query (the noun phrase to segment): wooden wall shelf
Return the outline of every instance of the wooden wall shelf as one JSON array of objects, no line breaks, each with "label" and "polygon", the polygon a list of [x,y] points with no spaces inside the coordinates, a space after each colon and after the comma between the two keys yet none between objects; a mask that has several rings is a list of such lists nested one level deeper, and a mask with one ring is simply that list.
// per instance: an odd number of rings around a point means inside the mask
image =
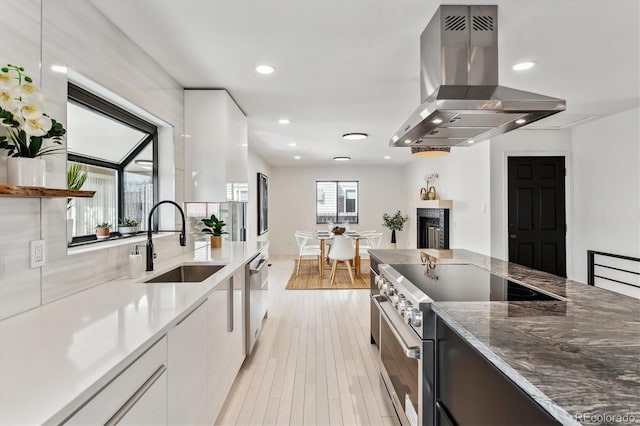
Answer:
[{"label": "wooden wall shelf", "polygon": [[95,191],[79,191],[55,188],[34,187],[26,186],[0,185],[0,197],[41,198],[67,197],[80,198],[90,198],[94,196]]}]

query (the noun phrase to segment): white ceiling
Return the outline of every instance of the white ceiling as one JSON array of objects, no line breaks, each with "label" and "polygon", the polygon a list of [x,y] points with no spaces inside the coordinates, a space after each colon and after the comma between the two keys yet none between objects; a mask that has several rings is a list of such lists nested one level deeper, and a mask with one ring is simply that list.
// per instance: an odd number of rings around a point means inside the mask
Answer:
[{"label": "white ceiling", "polygon": [[[90,0],[117,26],[147,52],[185,88],[226,88],[249,118],[249,144],[271,165],[333,164],[332,156],[351,155],[353,164],[399,164],[411,159],[407,148],[389,148],[388,140],[419,103],[419,36],[439,4],[498,4],[500,83],[505,86],[566,99],[568,121],[580,122],[585,117],[607,115],[637,106],[640,102],[640,2],[636,0],[502,0],[498,1],[366,0]],[[346,142],[340,136],[349,131],[362,131],[371,135],[365,142]],[[517,73],[510,66],[523,60],[535,60],[538,64],[533,70]],[[270,76],[258,75],[253,68],[262,63],[273,64],[277,71]],[[291,124],[285,126],[277,123],[279,118],[290,118]]]}]

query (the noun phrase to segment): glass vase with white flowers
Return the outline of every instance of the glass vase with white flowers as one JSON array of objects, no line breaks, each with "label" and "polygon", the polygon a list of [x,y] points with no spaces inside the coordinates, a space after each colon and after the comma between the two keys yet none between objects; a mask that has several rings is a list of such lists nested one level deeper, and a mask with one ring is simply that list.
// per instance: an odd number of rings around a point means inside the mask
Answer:
[{"label": "glass vase with white flowers", "polygon": [[47,115],[44,111],[44,99],[33,79],[26,74],[23,67],[8,64],[0,69],[0,128],[4,128],[4,132],[0,132],[0,149],[6,150],[8,155],[7,172],[7,179],[9,184],[30,186],[44,186],[45,170],[45,162],[39,157],[64,151],[64,147],[60,146],[66,131],[61,124]]}]

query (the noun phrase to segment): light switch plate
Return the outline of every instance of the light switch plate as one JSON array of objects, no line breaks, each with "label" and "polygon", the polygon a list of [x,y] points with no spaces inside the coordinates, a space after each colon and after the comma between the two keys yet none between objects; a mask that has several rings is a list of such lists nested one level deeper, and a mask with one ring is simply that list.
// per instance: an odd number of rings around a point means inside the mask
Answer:
[{"label": "light switch plate", "polygon": [[30,242],[30,267],[33,268],[41,267],[45,265],[45,240],[36,240]]}]

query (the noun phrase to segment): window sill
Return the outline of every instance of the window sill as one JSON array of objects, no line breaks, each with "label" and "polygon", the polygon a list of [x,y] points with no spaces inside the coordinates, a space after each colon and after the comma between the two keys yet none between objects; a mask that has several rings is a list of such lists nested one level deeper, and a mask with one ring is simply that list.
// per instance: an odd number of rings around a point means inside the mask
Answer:
[{"label": "window sill", "polygon": [[[73,246],[68,247],[67,251],[67,255],[74,255],[111,248],[126,245],[138,243],[147,241],[147,233],[141,233],[134,236],[120,237],[99,241],[92,241]],[[163,232],[161,233],[154,233],[152,238],[157,239],[175,235],[178,233],[170,232]]]}]

